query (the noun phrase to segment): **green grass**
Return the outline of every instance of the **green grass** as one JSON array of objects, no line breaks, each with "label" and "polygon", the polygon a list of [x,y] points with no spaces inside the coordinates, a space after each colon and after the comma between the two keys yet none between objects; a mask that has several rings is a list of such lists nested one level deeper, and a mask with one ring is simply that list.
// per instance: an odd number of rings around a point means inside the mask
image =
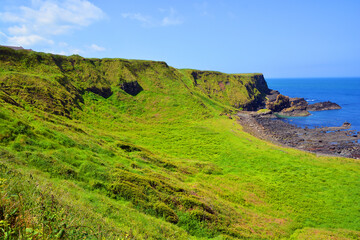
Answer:
[{"label": "green grass", "polygon": [[[317,157],[313,154],[276,146],[245,133],[235,119],[229,119],[224,113],[230,114],[236,110],[228,98],[234,90],[237,100],[257,98],[258,74],[228,75],[215,72],[202,72],[197,87],[191,74],[194,70],[177,70],[159,62],[118,59],[84,59],[79,56],[64,57],[45,54],[11,51],[1,47],[0,72],[0,125],[0,238],[89,239],[300,239],[358,239],[360,229],[360,165],[357,160],[341,158]],[[120,82],[136,81],[145,89],[134,97],[120,88]],[[223,92],[218,91],[223,77],[230,82]],[[245,90],[239,80],[252,86],[253,92],[239,93]],[[113,94],[104,97],[107,88]],[[32,91],[23,90],[27,85]],[[233,85],[240,84],[237,91]]]}]

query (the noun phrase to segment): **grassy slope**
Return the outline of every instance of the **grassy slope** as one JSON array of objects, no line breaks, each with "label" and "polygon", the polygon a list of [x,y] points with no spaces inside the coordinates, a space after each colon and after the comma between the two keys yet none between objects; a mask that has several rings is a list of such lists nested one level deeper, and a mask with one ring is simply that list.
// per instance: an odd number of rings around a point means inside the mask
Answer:
[{"label": "grassy slope", "polygon": [[[2,49],[0,71],[0,153],[1,159],[0,184],[1,190],[0,228],[4,234],[66,238],[159,238],[185,239],[190,238],[243,238],[266,239],[272,238],[313,239],[355,239],[360,237],[360,164],[352,159],[317,157],[312,154],[279,147],[257,139],[243,132],[235,120],[218,114],[233,109],[226,94],[235,90],[227,89],[222,93],[218,91],[219,81],[207,76],[208,87],[195,83],[190,70],[179,71],[159,62],[143,61],[83,59],[79,56],[63,57]],[[138,81],[144,90],[134,97],[120,89],[121,82]],[[248,82],[253,75],[242,75]]]}]

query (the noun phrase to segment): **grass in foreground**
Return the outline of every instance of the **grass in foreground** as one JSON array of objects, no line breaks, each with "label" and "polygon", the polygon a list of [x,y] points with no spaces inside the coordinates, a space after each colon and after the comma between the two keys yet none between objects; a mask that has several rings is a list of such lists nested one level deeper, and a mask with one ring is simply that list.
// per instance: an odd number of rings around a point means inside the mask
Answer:
[{"label": "grass in foreground", "polygon": [[[320,157],[293,149],[282,148],[255,138],[244,132],[234,119],[219,115],[222,111],[229,112],[233,107],[199,92],[186,74],[153,66],[147,62],[139,62],[132,66],[134,72],[129,71],[127,77],[133,76],[145,89],[135,96],[129,95],[118,86],[111,86],[112,96],[101,96],[107,91],[99,92],[84,91],[78,96],[70,93],[68,102],[52,102],[58,111],[54,113],[42,108],[44,99],[39,97],[33,104],[26,101],[35,93],[28,89],[43,89],[42,81],[37,81],[35,88],[23,88],[15,84],[23,95],[3,93],[0,104],[0,238],[11,239],[17,238],[48,239],[234,239],[240,238],[261,239],[356,239],[360,237],[360,164],[354,159]],[[49,96],[60,93],[50,89],[48,78],[44,73],[55,74],[54,70],[48,66],[31,70],[46,83],[42,96]],[[177,80],[169,81],[168,74],[176,74]],[[109,70],[107,79],[117,74]],[[67,87],[75,91],[79,86],[72,88],[69,80]],[[73,57],[80,64],[90,64]],[[83,69],[69,74],[83,74]],[[12,84],[16,83],[16,77],[11,77]],[[8,76],[9,72],[3,71],[3,76]],[[106,84],[97,87],[104,90]]]}]

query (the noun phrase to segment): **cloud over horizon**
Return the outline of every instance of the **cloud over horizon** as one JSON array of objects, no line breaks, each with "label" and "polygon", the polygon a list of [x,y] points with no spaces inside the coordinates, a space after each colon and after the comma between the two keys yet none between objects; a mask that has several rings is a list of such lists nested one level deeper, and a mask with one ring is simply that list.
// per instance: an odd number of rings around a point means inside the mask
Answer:
[{"label": "cloud over horizon", "polygon": [[177,12],[174,8],[170,8],[168,9],[158,9],[158,10],[163,16],[159,18],[156,18],[152,16],[141,14],[143,13],[122,13],[121,16],[126,19],[136,20],[136,21],[140,22],[143,27],[164,27],[171,26],[180,25],[184,22],[183,19]]},{"label": "cloud over horizon", "polygon": [[103,47],[99,46],[96,44],[92,44],[90,47],[91,50],[98,51],[104,51],[107,50]]},{"label": "cloud over horizon", "polygon": [[11,11],[0,12],[0,20],[10,24],[6,32],[2,32],[2,38],[5,38],[6,44],[13,45],[19,45],[27,47],[32,47],[37,45],[50,46],[55,44],[53,37],[57,35],[62,35],[67,34],[72,31],[86,27],[97,21],[101,20],[105,17],[105,13],[98,7],[86,0],[67,0],[63,1],[51,0],[32,0],[30,6],[20,6]]}]

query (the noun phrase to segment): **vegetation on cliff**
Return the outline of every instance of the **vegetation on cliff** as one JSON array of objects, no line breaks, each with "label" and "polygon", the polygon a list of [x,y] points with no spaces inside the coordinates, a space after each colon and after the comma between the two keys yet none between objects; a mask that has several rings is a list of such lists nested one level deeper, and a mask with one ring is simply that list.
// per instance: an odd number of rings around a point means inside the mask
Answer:
[{"label": "vegetation on cliff", "polygon": [[269,90],[261,74],[230,74],[173,68],[162,62],[118,59],[85,59],[79,56],[70,57],[0,48],[0,238],[91,239],[199,239],[203,238],[226,239],[248,238],[259,239],[275,239],[284,238],[301,239],[334,237],[352,239],[360,238],[360,204],[358,200],[360,193],[360,164],[354,160],[340,158],[318,157],[312,154],[284,148],[259,140],[244,132],[235,119],[231,119],[220,113],[229,113],[239,108],[255,108]]}]

